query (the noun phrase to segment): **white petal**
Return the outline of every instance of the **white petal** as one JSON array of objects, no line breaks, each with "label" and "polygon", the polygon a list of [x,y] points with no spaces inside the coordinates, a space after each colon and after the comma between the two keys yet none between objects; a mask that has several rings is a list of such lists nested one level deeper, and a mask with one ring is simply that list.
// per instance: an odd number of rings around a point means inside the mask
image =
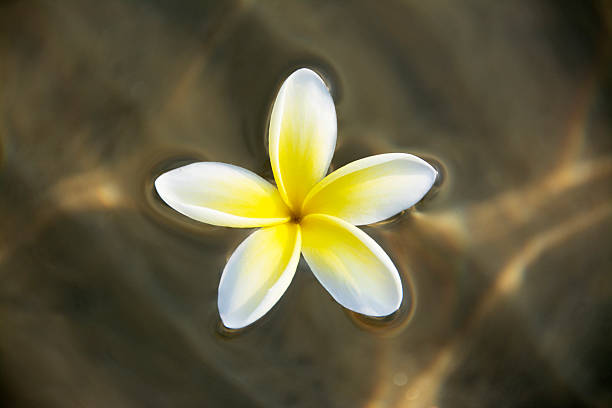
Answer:
[{"label": "white petal", "polygon": [[156,189],[162,199],[171,207],[177,211],[193,219],[214,225],[236,227],[252,227],[270,225],[286,222],[290,219],[289,211],[274,186],[259,176],[245,169],[225,163],[209,162],[201,162],[192,164],[169,171],[159,176],[155,182]]},{"label": "white petal", "polygon": [[227,263],[219,284],[218,303],[219,312],[223,322],[226,327],[235,329],[247,326],[261,317],[274,306],[288,287],[295,273],[300,256],[301,240],[300,227],[292,222],[259,229],[242,242],[234,252]]},{"label": "white petal", "polygon": [[358,313],[373,316],[384,316],[392,313],[398,309],[402,300],[402,290],[401,281],[397,270],[388,256],[376,242],[360,229],[338,218],[320,214],[305,216],[301,223],[302,235],[302,252],[315,276],[339,304]]},{"label": "white petal", "polygon": [[269,131],[269,152],[274,176],[282,197],[291,208],[299,209],[305,196],[312,187],[326,175],[336,144],[336,113],[332,98],[322,79],[313,71],[304,68],[296,71],[285,80],[276,98],[271,115]]},{"label": "white petal", "polygon": [[302,214],[322,213],[341,218],[355,225],[369,224],[386,219],[416,204],[431,188],[436,178],[437,172],[433,167],[423,160],[413,155],[400,153],[392,153],[372,156],[352,162],[331,173],[313,188],[304,202]]}]

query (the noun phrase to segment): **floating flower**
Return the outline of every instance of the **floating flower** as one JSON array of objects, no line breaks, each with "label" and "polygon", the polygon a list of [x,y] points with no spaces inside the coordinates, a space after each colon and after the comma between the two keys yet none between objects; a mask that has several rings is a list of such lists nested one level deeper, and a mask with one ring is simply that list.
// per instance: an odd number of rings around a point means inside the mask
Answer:
[{"label": "floating flower", "polygon": [[276,186],[250,171],[233,165],[215,162],[195,163],[166,172],[156,179],[155,186],[160,196],[170,207],[193,219],[214,225],[243,228],[260,227],[244,240],[232,254],[224,269],[219,285],[218,306],[221,319],[227,328],[240,328],[251,324],[269,311],[287,289],[295,273],[301,252],[317,279],[338,303],[352,311],[371,316],[386,316],[397,310],[402,302],[402,287],[399,274],[389,257],[375,241],[355,225],[371,224],[388,218],[417,203],[433,185],[437,172],[427,163],[414,155],[400,153],[380,154],[352,162],[326,176],[335,147],[337,130],[335,107],[331,96],[320,76],[308,69],[299,69],[288,77],[279,91],[273,107],[269,129],[269,153]]}]

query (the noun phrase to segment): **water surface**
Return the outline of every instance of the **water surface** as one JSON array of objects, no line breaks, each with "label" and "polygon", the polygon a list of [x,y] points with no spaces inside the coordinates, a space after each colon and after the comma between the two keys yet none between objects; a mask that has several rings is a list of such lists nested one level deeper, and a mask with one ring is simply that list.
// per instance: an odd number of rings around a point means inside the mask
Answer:
[{"label": "water surface", "polygon": [[[566,3],[547,1],[478,2],[433,1],[343,2],[109,0],[105,1],[0,1],[0,398],[10,407],[423,407],[612,406],[611,350],[612,318],[612,158],[610,73],[612,8],[604,1]],[[269,109],[279,85],[290,72],[305,65],[319,72],[329,84],[336,104],[339,133],[333,168],[374,153],[407,152],[421,156],[438,168],[442,177],[424,201],[394,220],[364,229],[386,249],[402,274],[406,297],[398,314],[382,320],[349,313],[333,301],[302,262],[287,293],[270,313],[247,330],[232,333],[220,325],[216,304],[218,280],[228,256],[249,231],[212,227],[189,220],[162,204],[151,185],[160,172],[200,159],[232,163],[272,178],[265,142]]]}]

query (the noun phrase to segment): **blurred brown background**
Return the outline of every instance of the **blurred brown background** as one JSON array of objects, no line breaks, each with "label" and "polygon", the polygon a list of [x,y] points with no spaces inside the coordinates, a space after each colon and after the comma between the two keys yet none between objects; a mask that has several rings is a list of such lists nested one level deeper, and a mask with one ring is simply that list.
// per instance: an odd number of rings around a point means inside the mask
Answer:
[{"label": "blurred brown background", "polygon": [[[612,4],[607,1],[482,0],[384,1],[175,1],[165,0],[56,1],[0,0],[0,399],[5,407],[519,407],[612,406],[612,83],[611,56]],[[229,332],[220,326],[216,304],[217,286],[226,258],[249,231],[211,227],[191,221],[165,206],[152,191],[152,180],[163,171],[195,159],[228,162],[271,176],[265,141],[269,109],[281,81],[294,69],[305,65],[319,71],[331,87],[338,114],[338,144],[333,167],[379,152],[412,152],[432,162],[443,175],[434,191],[415,209],[383,225],[365,228],[387,251],[401,271],[407,294],[401,311],[388,319],[376,320],[348,313],[335,303],[301,262],[292,286],[268,316],[242,332]]]}]

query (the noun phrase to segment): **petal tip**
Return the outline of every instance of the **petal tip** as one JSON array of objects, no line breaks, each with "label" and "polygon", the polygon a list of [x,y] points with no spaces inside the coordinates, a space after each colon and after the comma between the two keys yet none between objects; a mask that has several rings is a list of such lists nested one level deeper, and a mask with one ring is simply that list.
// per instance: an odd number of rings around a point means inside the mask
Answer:
[{"label": "petal tip", "polygon": [[173,206],[169,203],[171,192],[169,189],[168,182],[171,175],[169,174],[175,170],[169,170],[157,176],[154,182],[154,186],[155,190],[161,199],[168,205]]},{"label": "petal tip", "polygon": [[309,68],[303,67],[296,70],[289,75],[288,79],[291,78],[295,79],[304,78],[315,78],[322,81],[324,83],[323,79],[322,78],[318,73],[311,69]]},{"label": "petal tip", "polygon": [[246,314],[242,313],[238,313],[232,309],[230,301],[222,295],[220,291],[217,301],[217,305],[221,322],[226,328],[234,330],[241,329],[250,325],[258,320],[259,316],[255,316],[251,313]]},{"label": "petal tip", "polygon": [[[314,89],[319,89],[320,92],[327,97],[332,101],[332,100],[330,92],[330,88],[326,82],[321,75],[312,69],[303,67],[296,70],[289,75],[285,81],[285,83],[291,83],[301,85],[307,85],[313,86],[314,84]],[[332,107],[334,111],[334,119],[335,117],[335,105],[331,102]]]},{"label": "petal tip", "polygon": [[224,314],[225,313],[220,313],[220,318],[222,323],[227,329],[234,330],[242,329],[248,326],[254,322],[245,321],[242,321],[234,320],[230,317]]}]

